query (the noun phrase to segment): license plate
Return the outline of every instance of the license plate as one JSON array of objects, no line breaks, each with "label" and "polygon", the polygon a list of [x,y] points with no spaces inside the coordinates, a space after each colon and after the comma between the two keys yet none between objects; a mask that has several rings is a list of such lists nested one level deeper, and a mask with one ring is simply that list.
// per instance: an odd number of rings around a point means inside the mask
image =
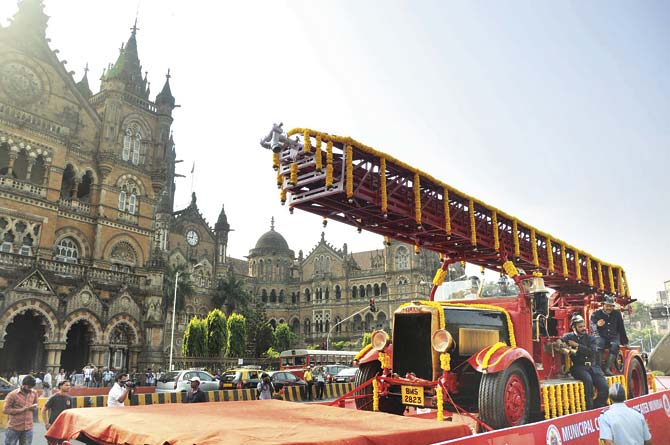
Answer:
[{"label": "license plate", "polygon": [[411,405],[424,406],[424,388],[419,386],[401,386],[402,403],[407,405]]}]

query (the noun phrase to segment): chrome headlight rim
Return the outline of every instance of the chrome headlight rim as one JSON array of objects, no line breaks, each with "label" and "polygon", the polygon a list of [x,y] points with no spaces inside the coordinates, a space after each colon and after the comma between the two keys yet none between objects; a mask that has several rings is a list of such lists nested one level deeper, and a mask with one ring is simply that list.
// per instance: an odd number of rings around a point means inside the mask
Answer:
[{"label": "chrome headlight rim", "polygon": [[440,353],[448,352],[453,348],[455,343],[451,334],[447,330],[443,329],[439,329],[434,332],[431,336],[431,345],[434,350]]},{"label": "chrome headlight rim", "polygon": [[372,332],[370,339],[373,350],[374,349],[381,352],[390,344],[390,337],[385,331],[381,330],[376,330]]}]

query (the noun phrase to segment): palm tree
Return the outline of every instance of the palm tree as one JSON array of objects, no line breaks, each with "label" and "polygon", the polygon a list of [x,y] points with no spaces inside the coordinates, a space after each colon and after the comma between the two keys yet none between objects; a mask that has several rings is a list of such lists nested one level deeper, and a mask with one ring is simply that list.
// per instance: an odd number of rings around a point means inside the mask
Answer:
[{"label": "palm tree", "polygon": [[217,284],[216,294],[213,300],[215,305],[222,308],[229,315],[240,308],[246,307],[251,299],[249,293],[245,290],[243,281],[236,279],[234,275],[230,274],[228,277],[220,279]]},{"label": "palm tree", "polygon": [[165,307],[166,312],[172,309],[173,299],[174,299],[175,277],[177,273],[179,273],[177,286],[176,309],[178,311],[183,310],[185,299],[191,296],[194,290],[191,280],[191,276],[186,264],[181,263],[174,266],[168,265],[166,273],[163,279],[163,284]]}]

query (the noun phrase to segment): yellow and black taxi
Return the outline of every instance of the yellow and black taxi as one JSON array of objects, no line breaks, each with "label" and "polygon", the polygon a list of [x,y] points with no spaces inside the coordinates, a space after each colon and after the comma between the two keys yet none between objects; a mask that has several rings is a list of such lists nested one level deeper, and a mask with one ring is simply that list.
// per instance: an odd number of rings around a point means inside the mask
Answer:
[{"label": "yellow and black taxi", "polygon": [[260,367],[241,367],[228,370],[222,374],[220,386],[221,389],[233,389],[256,388],[259,382],[262,371]]}]

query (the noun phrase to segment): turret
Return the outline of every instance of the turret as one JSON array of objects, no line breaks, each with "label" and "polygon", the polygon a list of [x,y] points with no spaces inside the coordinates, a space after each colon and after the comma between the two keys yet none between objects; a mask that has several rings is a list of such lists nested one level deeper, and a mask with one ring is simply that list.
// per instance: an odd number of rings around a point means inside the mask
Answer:
[{"label": "turret", "polygon": [[89,70],[88,65],[87,63],[86,66],[84,70],[84,75],[82,79],[76,84],[77,88],[83,96],[87,99],[92,95],[92,91],[90,89],[87,74]]},{"label": "turret", "polygon": [[225,211],[223,204],[222,208],[216,223],[214,229],[216,235],[217,249],[217,265],[224,265],[226,261],[227,250],[228,234],[230,232],[230,228]]},{"label": "turret", "polygon": [[19,31],[24,35],[30,34],[45,38],[47,23],[49,18],[44,12],[43,0],[21,0],[18,4],[18,10],[12,19],[10,28],[15,31]]},{"label": "turret", "polygon": [[175,107],[175,99],[172,94],[169,81],[171,77],[169,69],[166,75],[166,80],[162,90],[156,97],[156,101],[155,102],[157,106],[159,114],[165,114],[171,116],[172,111]]},{"label": "turret", "polygon": [[103,90],[108,89],[115,89],[120,86],[124,91],[148,100],[148,93],[147,80],[142,75],[142,67],[139,60],[136,37],[136,33],[138,29],[135,23],[131,30],[131,35],[125,46],[121,47],[119,55],[114,65],[108,69],[103,77],[101,86]]}]

